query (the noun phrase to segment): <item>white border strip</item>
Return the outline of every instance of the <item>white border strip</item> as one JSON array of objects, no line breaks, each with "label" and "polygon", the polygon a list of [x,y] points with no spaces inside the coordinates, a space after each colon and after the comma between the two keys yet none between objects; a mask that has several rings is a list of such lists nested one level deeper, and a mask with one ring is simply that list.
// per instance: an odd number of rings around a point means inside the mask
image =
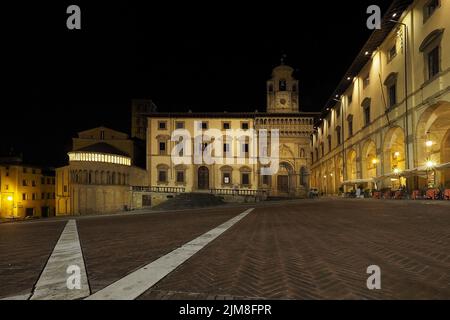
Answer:
[{"label": "white border strip", "polygon": [[251,213],[255,209],[253,208],[244,212],[232,219],[177,249],[136,271],[126,276],[105,288],[90,296],[85,300],[134,300],[144,293],[194,255],[225,232],[234,225]]},{"label": "white border strip", "polygon": [[[80,299],[89,296],[90,292],[83,256],[79,240],[76,221],[74,220],[69,220],[66,225],[34,289],[30,300],[69,300]],[[79,271],[80,289],[69,289],[67,283],[69,279],[75,273],[68,273],[68,268],[72,266],[77,267]]]}]

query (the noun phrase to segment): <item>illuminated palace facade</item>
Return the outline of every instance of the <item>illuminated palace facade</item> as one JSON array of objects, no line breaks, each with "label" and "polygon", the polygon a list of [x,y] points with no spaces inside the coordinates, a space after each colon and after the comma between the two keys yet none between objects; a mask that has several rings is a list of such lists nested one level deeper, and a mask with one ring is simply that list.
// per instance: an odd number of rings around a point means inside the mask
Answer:
[{"label": "illuminated palace facade", "polygon": [[394,1],[383,20],[381,29],[374,32],[357,57],[325,107],[312,139],[312,169],[311,184],[325,194],[336,194],[359,187],[366,189],[397,189],[406,187],[410,191],[442,186],[450,189],[450,0],[426,0],[406,1]]},{"label": "illuminated palace facade", "polygon": [[[159,113],[155,112],[147,114],[147,168],[151,187],[179,188],[186,192],[211,192],[219,195],[236,194],[255,194],[262,191],[272,196],[289,197],[304,197],[309,186],[310,158],[310,137],[313,131],[314,119],[317,114],[300,113],[299,109],[298,90],[298,82],[293,76],[293,68],[283,64],[274,69],[272,77],[267,83],[267,112],[237,113],[215,112],[205,113]],[[205,140],[202,146],[197,146],[194,140],[196,130],[204,131],[214,129],[223,135],[223,155],[234,160],[232,164],[218,164],[196,163],[193,158],[191,163],[176,165],[171,156],[171,151],[179,142],[171,140],[171,133],[178,129],[186,130],[192,138],[191,144],[192,150],[198,147],[203,150],[214,142]],[[245,132],[254,129],[258,134],[260,129],[278,129],[280,134],[279,153],[279,171],[271,176],[261,174],[261,164],[251,160],[249,142],[227,136],[228,130],[239,130]]]}]

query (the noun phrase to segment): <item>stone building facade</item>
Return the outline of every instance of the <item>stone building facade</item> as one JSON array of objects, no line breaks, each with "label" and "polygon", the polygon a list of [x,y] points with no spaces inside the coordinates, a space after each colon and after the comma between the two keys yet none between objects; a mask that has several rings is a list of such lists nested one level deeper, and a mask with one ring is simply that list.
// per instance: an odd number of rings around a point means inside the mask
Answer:
[{"label": "stone building facade", "polygon": [[55,175],[53,171],[47,170],[39,167],[23,164],[20,158],[13,161],[0,161],[0,218],[7,219],[17,219],[55,216]]},{"label": "stone building facade", "polygon": [[[273,76],[267,83],[267,112],[239,113],[212,112],[204,113],[148,113],[147,144],[147,163],[150,185],[155,187],[181,188],[187,192],[210,192],[223,195],[236,193],[247,194],[263,192],[272,196],[289,197],[304,197],[308,188],[310,167],[310,135],[312,134],[315,114],[301,113],[299,109],[298,96],[298,81],[293,78],[293,68],[283,64],[273,70]],[[172,133],[176,130],[185,130],[193,138],[189,142],[191,149],[200,148],[200,153],[215,143],[211,140],[206,140],[199,144],[194,138],[198,131],[216,130],[220,136],[217,150],[223,148],[222,156],[231,155],[232,163],[217,163],[195,162],[193,158],[188,164],[177,164],[173,162],[172,151],[180,142],[172,137]],[[261,174],[262,165],[254,159],[252,143],[247,140],[226,136],[231,129],[245,133],[253,129],[258,135],[261,130],[279,130],[279,170],[272,176]],[[194,151],[189,154],[194,158]]]},{"label": "stone building facade", "polygon": [[450,18],[450,2],[443,0],[417,0],[413,1],[394,1],[383,20],[382,29],[374,32],[344,77],[324,110],[312,139],[312,169],[311,184],[326,194],[335,194],[362,186],[366,189],[394,189],[406,188],[413,190],[442,186],[450,188]]},{"label": "stone building facade", "polygon": [[56,207],[57,215],[80,215],[109,213],[127,210],[133,208],[133,196],[132,191],[133,187],[148,187],[147,176],[145,169],[134,166],[134,157],[135,149],[133,141],[129,139],[126,134],[103,127],[99,127],[88,131],[80,132],[77,138],[73,138],[73,151],[69,152],[69,165],[56,170]]}]

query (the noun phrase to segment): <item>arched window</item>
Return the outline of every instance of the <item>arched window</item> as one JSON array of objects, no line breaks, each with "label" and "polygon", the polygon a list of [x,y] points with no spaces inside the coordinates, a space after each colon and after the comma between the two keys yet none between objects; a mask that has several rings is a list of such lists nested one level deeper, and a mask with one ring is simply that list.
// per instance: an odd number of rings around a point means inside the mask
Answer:
[{"label": "arched window", "polygon": [[361,105],[363,109],[364,126],[366,126],[370,125],[371,121],[371,99],[369,98],[365,98],[362,103]]},{"label": "arched window", "polygon": [[424,55],[425,64],[426,70],[426,80],[432,79],[440,72],[441,68],[440,59],[441,61],[441,42],[443,37],[444,29],[436,29],[427,36],[423,41],[419,49]]},{"label": "arched window", "polygon": [[341,127],[339,126],[337,126],[336,129],[337,145],[341,145],[342,141],[340,140],[342,139],[341,134]]},{"label": "arched window", "polygon": [[392,72],[386,79],[384,83],[385,87],[386,86],[388,98],[388,107],[390,108],[394,107],[397,103],[397,77],[398,73],[397,73]]},{"label": "arched window", "polygon": [[306,154],[305,153],[305,149],[301,148],[300,151],[300,158],[305,158]]},{"label": "arched window", "polygon": [[306,187],[307,187],[308,177],[307,171],[305,167],[302,167],[300,173],[300,182],[301,186]]},{"label": "arched window", "polygon": [[286,91],[287,87],[287,85],[286,80],[280,80],[279,83],[279,91]]}]

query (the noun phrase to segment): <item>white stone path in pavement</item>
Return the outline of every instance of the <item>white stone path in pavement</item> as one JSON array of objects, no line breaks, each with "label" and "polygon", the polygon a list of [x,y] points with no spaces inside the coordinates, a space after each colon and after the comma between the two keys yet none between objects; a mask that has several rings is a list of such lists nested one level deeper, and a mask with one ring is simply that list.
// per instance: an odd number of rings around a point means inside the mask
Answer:
[{"label": "white stone path in pavement", "polygon": [[[76,220],[69,220],[66,225],[50,257],[31,294],[21,294],[17,296],[4,299],[5,300],[73,300],[86,298],[86,300],[132,300],[137,298],[148,290],[202,249],[252,212],[254,208],[247,210],[235,217],[175,250],[115,282],[91,296],[84,260],[77,229]],[[68,268],[72,266],[78,267],[80,278],[80,289],[68,289],[67,281],[72,274],[68,272]]]},{"label": "white stone path in pavement", "polygon": [[[30,300],[70,300],[81,299],[90,295],[90,291],[85,266],[77,229],[77,225],[75,220],[69,220],[66,225],[42,273],[39,278],[31,295]],[[80,288],[69,289],[67,282],[71,275],[76,275],[79,270]],[[69,267],[76,267],[76,271],[70,270]]]},{"label": "white stone path in pavement", "polygon": [[128,275],[105,288],[88,297],[87,300],[134,300],[144,293],[202,249],[252,212],[255,209],[249,209],[239,215],[210,231],[162,257],[138,270]]}]

